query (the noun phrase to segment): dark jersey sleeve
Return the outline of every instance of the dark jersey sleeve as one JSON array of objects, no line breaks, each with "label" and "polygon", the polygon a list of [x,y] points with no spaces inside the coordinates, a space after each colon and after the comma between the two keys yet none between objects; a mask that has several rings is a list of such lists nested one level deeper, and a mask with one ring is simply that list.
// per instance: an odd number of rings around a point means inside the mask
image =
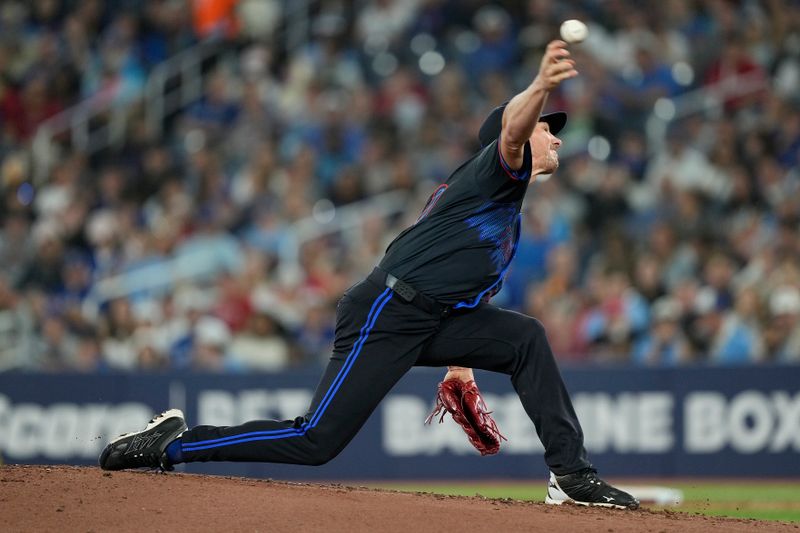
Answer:
[{"label": "dark jersey sleeve", "polygon": [[500,202],[513,201],[519,198],[519,194],[524,194],[531,176],[532,168],[532,157],[530,143],[525,142],[522,167],[516,170],[512,169],[504,160],[499,148],[500,144],[499,138],[485,147],[474,161],[476,166],[476,179],[478,187],[484,197],[491,200]]}]

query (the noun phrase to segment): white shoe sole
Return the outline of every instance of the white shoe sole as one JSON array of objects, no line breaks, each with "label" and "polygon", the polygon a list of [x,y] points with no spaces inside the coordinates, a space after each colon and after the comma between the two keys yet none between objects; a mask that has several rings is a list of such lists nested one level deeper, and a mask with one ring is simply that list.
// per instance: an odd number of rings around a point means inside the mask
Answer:
[{"label": "white shoe sole", "polygon": [[565,500],[558,500],[551,498],[548,495],[545,500],[545,503],[549,505],[557,505],[568,504],[584,506],[589,507],[594,507],[611,508],[624,510],[629,508],[626,506],[617,505],[609,503],[596,503],[584,502],[576,501],[571,499]]},{"label": "white shoe sole", "polygon": [[176,418],[185,419],[183,412],[179,409],[170,409],[154,417],[143,430],[124,434],[121,435],[108,443],[111,445],[123,439],[149,430],[171,418]]}]

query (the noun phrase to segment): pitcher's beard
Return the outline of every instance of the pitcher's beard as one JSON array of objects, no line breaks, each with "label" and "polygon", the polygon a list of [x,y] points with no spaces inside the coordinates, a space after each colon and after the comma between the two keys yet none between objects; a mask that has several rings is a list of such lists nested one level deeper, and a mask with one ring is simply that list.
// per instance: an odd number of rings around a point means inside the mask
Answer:
[{"label": "pitcher's beard", "polygon": [[553,150],[547,155],[546,164],[547,162],[547,167],[550,173],[554,172],[559,166],[559,159],[557,154]]},{"label": "pitcher's beard", "polygon": [[556,150],[550,150],[546,155],[542,155],[536,158],[533,163],[534,168],[538,170],[537,174],[552,174],[559,166],[559,159]]}]

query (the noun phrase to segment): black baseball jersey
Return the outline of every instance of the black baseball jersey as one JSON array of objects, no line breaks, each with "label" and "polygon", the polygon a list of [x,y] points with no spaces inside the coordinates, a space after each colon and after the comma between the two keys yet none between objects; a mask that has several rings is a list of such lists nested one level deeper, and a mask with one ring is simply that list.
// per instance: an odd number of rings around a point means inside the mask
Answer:
[{"label": "black baseball jersey", "polygon": [[446,181],[434,191],[415,224],[402,232],[389,246],[379,266],[423,293],[443,303],[457,307],[475,307],[483,297],[497,292],[516,250],[520,232],[520,210],[530,180],[532,162],[530,145],[526,142],[522,169],[515,171],[510,169],[499,152],[499,140],[495,140],[455,170]]}]

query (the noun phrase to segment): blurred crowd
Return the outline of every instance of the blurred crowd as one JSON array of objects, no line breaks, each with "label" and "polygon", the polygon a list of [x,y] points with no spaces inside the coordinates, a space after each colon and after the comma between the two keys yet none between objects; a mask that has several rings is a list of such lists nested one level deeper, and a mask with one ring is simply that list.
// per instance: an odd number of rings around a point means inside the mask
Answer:
[{"label": "blurred crowd", "polygon": [[[324,363],[330,354],[336,302],[343,291],[371,270],[394,235],[414,221],[430,192],[479,147],[475,134],[486,113],[531,82],[545,46],[566,18],[588,21],[590,39],[571,48],[580,74],[551,96],[547,107],[569,112],[560,169],[530,187],[517,257],[495,302],[541,319],[559,360],[566,362],[652,365],[800,363],[800,3],[791,0],[727,1],[522,0],[493,3],[470,0],[364,0],[360,1],[202,0],[19,0],[0,4],[0,368],[90,372],[180,369],[227,372],[272,371]],[[91,154],[71,149],[68,138],[44,181],[34,181],[31,142],[40,124],[88,97],[127,110],[124,143]],[[204,95],[161,121],[163,133],[148,125],[141,92],[154,66],[207,38],[219,41],[220,59],[204,64]],[[344,205],[369,205],[391,190],[403,196],[403,209],[385,216],[363,208],[355,228],[333,232]],[[309,23],[293,45],[286,38],[300,4]]]}]

